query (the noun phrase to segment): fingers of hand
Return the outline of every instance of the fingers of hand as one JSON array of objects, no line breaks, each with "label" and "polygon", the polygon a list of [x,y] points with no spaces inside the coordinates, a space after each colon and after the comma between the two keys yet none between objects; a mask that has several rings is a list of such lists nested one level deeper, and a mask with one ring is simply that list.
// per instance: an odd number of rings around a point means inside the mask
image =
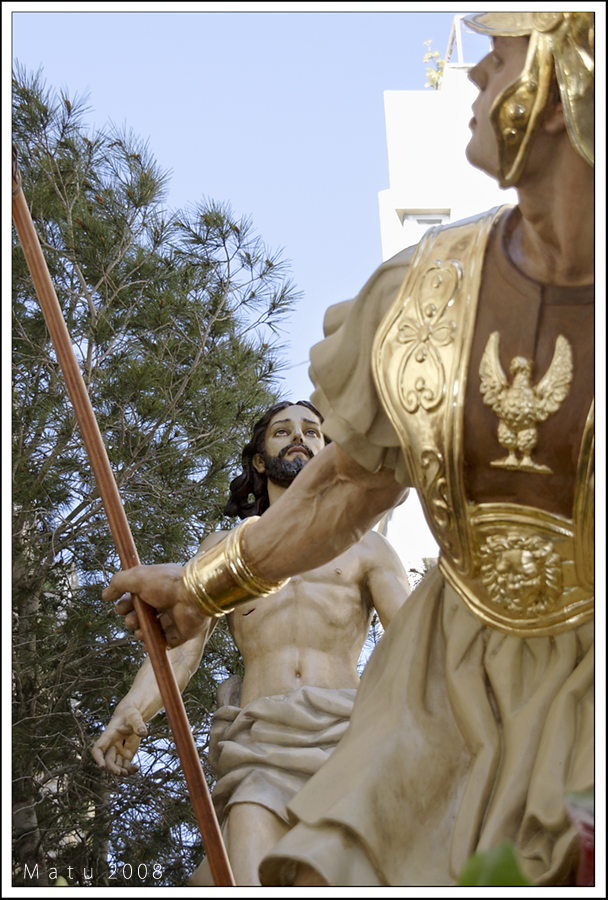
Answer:
[{"label": "fingers of hand", "polygon": [[125,615],[134,610],[134,605],[132,595],[127,593],[125,594],[116,602],[115,607],[117,613],[121,615]]},{"label": "fingers of hand", "polygon": [[115,775],[120,775],[121,773],[120,767],[117,764],[117,750],[115,745],[111,745],[105,753],[104,762],[105,769]]},{"label": "fingers of hand", "polygon": [[104,731],[95,743],[91,749],[92,756],[101,768],[105,768],[105,755],[112,744],[115,736],[111,723]]},{"label": "fingers of hand", "polygon": [[171,630],[175,628],[175,623],[173,617],[171,613],[167,611],[158,614],[157,618],[166,633]]},{"label": "fingers of hand", "polygon": [[122,762],[123,766],[130,763],[138,749],[140,741],[136,735],[132,735],[129,739],[124,741],[121,749],[120,750],[122,757]]},{"label": "fingers of hand", "polygon": [[139,737],[143,737],[147,735],[147,728],[139,712],[136,710],[129,715],[127,720],[130,727],[131,733]]},{"label": "fingers of hand", "polygon": [[101,768],[105,768],[104,752],[100,745],[99,740],[91,749],[91,753],[97,765]]},{"label": "fingers of hand", "polygon": [[117,573],[112,577],[108,585],[102,592],[102,597],[104,601],[111,602],[118,600],[125,592],[128,588],[125,582],[133,579],[132,570],[125,570]]},{"label": "fingers of hand", "polygon": [[135,738],[135,743],[124,741],[119,749],[114,743],[104,752],[99,742],[92,748],[91,752],[95,760],[101,769],[105,769],[112,774],[119,776],[124,776],[133,774],[139,770],[139,766],[130,764],[139,744],[139,739]]},{"label": "fingers of hand", "polygon": [[115,763],[121,770],[117,774],[124,776],[133,774],[138,771],[139,767],[131,764],[133,757],[137,751],[139,744],[139,740],[136,736],[132,735],[130,739],[123,742],[122,752],[117,753]]},{"label": "fingers of hand", "polygon": [[130,612],[125,616],[124,623],[127,628],[135,632],[140,631],[139,622],[137,614],[133,611],[134,612]]},{"label": "fingers of hand", "polygon": [[183,642],[183,638],[176,624],[173,615],[167,611],[158,616],[158,619],[163,629],[168,646],[176,646]]}]

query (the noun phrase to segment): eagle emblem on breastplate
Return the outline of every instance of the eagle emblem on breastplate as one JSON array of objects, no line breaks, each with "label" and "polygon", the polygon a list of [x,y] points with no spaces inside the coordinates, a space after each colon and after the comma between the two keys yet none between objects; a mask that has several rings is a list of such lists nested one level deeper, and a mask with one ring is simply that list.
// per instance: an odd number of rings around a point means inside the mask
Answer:
[{"label": "eagle emblem on breastplate", "polygon": [[557,337],[553,358],[546,373],[536,386],[532,384],[533,361],[516,355],[511,362],[510,371],[513,380],[511,385],[502,368],[499,357],[499,332],[493,332],[489,338],[482,357],[479,370],[481,382],[480,388],[484,403],[492,408],[499,418],[497,440],[509,452],[505,458],[489,462],[491,466],[520,471],[551,474],[552,470],[548,466],[535,463],[530,456],[537,443],[537,423],[542,422],[558,410],[569,391],[573,373],[572,351],[568,340],[561,335]]}]

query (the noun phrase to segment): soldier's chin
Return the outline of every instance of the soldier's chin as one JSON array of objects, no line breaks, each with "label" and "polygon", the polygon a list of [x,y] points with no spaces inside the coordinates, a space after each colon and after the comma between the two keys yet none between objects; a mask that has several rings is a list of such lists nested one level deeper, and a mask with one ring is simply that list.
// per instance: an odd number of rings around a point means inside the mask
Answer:
[{"label": "soldier's chin", "polygon": [[467,160],[469,164],[478,169],[487,173],[485,168],[482,165],[476,152],[474,144],[475,139],[473,135],[467,146],[465,150],[465,155]]},{"label": "soldier's chin", "polygon": [[465,155],[467,160],[470,165],[497,181],[500,180],[498,169],[498,164],[491,166],[489,165],[487,160],[481,158],[476,151],[475,144],[475,136],[473,135],[465,150]]}]

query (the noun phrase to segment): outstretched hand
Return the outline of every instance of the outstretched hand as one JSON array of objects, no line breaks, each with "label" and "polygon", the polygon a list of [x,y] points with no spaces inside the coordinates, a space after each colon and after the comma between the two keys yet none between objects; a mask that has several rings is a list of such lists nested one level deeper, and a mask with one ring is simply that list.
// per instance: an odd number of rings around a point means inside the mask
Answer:
[{"label": "outstretched hand", "polygon": [[139,565],[115,574],[101,595],[104,600],[109,602],[118,601],[115,608],[119,614],[125,616],[125,626],[132,631],[138,639],[144,640],[137,614],[134,609],[132,595],[136,595],[144,602],[155,608],[169,647],[177,646],[194,637],[205,625],[208,619],[186,594],[182,578],[182,566],[173,564],[147,566]]},{"label": "outstretched hand", "polygon": [[130,763],[137,752],[141,737],[147,736],[147,729],[139,710],[133,706],[124,707],[121,711],[120,703],[112,719],[107,727],[91,749],[92,756],[99,767],[119,776],[131,775],[138,771],[138,766]]}]

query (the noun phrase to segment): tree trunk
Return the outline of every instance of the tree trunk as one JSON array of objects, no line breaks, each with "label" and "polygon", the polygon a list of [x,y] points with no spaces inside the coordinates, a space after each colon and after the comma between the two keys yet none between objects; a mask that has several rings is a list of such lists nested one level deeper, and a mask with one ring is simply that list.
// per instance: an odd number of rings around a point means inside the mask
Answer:
[{"label": "tree trunk", "polygon": [[26,886],[37,886],[41,887],[49,885],[48,878],[41,845],[41,839],[33,796],[20,792],[15,791],[13,799],[13,810],[12,814],[14,835],[14,858],[19,862],[21,869],[20,874],[14,873],[14,880]]}]

